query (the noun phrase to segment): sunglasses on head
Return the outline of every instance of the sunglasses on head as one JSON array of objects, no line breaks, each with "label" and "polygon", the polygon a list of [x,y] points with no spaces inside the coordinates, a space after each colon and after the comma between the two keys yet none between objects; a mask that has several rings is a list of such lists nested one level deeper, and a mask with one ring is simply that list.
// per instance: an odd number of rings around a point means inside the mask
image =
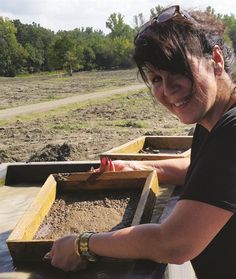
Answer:
[{"label": "sunglasses on head", "polygon": [[175,5],[162,10],[158,15],[154,17],[143,25],[139,31],[135,39],[135,42],[137,39],[147,28],[148,27],[154,24],[163,23],[175,17],[179,16],[185,18],[195,24],[197,24],[197,22],[191,17],[189,13],[184,10],[180,10],[180,6],[179,5]]}]

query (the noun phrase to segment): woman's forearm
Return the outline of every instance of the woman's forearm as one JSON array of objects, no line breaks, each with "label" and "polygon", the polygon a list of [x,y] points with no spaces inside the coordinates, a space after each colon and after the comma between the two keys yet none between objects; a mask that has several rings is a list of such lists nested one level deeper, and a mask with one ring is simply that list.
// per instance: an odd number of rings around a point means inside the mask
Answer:
[{"label": "woman's forearm", "polygon": [[169,259],[165,245],[162,245],[163,241],[160,226],[156,224],[147,224],[138,226],[126,228],[118,231],[105,233],[99,233],[92,235],[89,241],[89,250],[94,253],[101,256],[114,258],[131,259],[147,259],[155,261],[160,262],[168,261]]},{"label": "woman's forearm", "polygon": [[159,182],[165,184],[183,185],[185,178],[190,162],[190,158],[177,158],[173,159],[158,160],[152,161],[132,161],[133,166],[134,164],[134,169],[146,170],[153,169],[157,171]]}]

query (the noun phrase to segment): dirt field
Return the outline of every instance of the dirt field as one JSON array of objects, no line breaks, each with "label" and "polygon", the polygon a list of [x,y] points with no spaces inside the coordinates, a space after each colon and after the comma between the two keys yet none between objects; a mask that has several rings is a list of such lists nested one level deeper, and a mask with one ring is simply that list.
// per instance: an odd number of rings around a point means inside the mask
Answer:
[{"label": "dirt field", "polygon": [[[154,102],[146,89],[100,100],[96,100],[72,105],[46,113],[37,114],[0,121],[0,162],[39,161],[88,160],[98,159],[100,153],[143,135],[188,135],[191,127],[180,124],[178,120]],[[0,78],[1,90],[0,97],[1,109],[5,108],[59,98],[92,91],[108,89],[140,83],[137,79],[136,70],[124,71],[78,73],[71,78],[56,76],[39,76],[8,79]]]},{"label": "dirt field", "polygon": [[137,83],[137,79],[136,70],[125,70],[121,71],[98,71],[74,73],[72,77],[58,73],[54,73],[49,75],[43,74],[11,78],[0,77],[0,83],[1,87],[0,94],[0,109],[8,108],[17,106],[58,99],[67,97],[106,89],[110,89],[120,87]]}]

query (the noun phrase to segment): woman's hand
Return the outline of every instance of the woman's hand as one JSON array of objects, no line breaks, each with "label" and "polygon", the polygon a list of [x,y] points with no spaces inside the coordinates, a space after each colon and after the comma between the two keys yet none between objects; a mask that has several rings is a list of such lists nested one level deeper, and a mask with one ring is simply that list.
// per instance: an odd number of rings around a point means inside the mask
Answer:
[{"label": "woman's hand", "polygon": [[[143,170],[147,170],[147,167],[142,164],[142,162],[136,161],[131,161],[119,160],[115,160],[117,161],[113,161],[113,163],[115,171],[128,171]],[[150,170],[154,168],[149,167]]]},{"label": "woman's hand", "polygon": [[86,269],[88,264],[87,260],[82,258],[78,255],[76,254],[75,247],[75,242],[77,238],[77,235],[69,235],[64,237],[63,237],[56,240],[53,245],[51,251],[47,253],[44,257],[44,260],[50,260],[52,266],[56,267],[65,271],[76,271]]},{"label": "woman's hand", "polygon": [[112,161],[110,158],[106,157],[102,157],[101,160],[100,167],[96,169],[92,169],[89,171],[98,173],[101,172],[101,173],[106,172],[125,171],[144,170],[152,170],[153,168],[154,167],[150,167],[144,166],[142,162],[136,161],[132,161],[118,160]]}]

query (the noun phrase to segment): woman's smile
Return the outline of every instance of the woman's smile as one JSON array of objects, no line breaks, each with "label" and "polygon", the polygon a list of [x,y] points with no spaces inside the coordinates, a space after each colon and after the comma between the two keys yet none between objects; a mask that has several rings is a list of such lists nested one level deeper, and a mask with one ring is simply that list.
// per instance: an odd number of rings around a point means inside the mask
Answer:
[{"label": "woman's smile", "polygon": [[193,94],[190,93],[188,96],[184,97],[177,101],[176,101],[173,103],[171,104],[177,108],[184,108],[190,101],[193,95]]}]

